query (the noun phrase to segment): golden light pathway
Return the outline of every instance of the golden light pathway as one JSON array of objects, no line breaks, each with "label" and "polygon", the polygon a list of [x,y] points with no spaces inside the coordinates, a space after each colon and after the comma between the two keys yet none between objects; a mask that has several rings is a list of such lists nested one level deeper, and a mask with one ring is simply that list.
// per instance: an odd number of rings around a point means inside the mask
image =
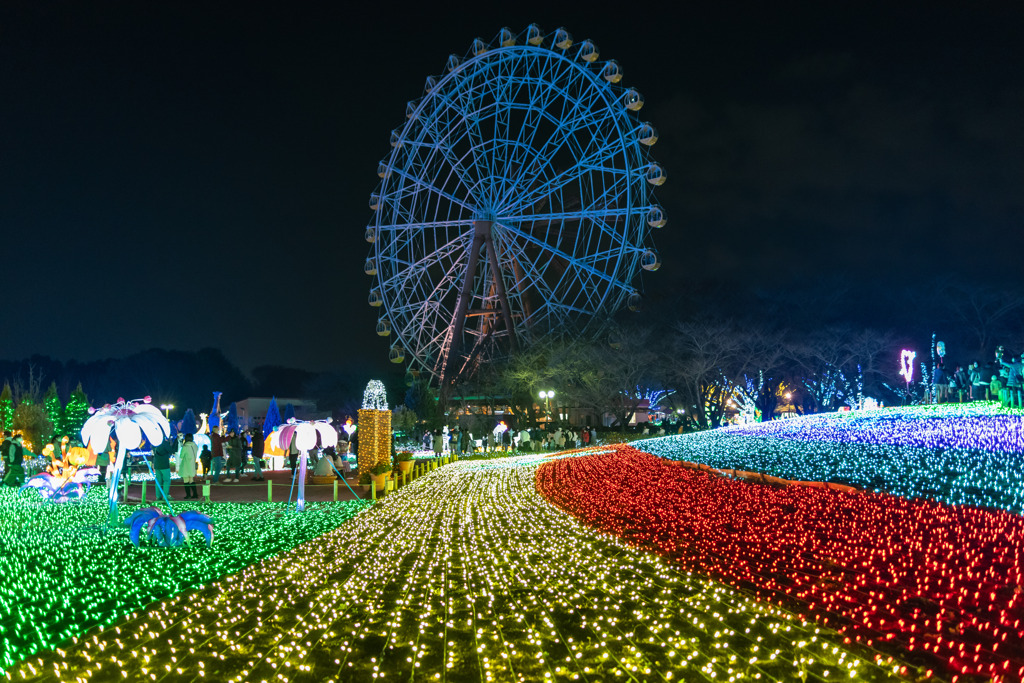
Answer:
[{"label": "golden light pathway", "polygon": [[71,647],[31,660],[10,673],[14,680],[59,680],[240,681],[518,681],[583,680],[587,681],[876,680],[895,678],[893,662],[865,660],[844,649],[838,636],[708,579],[675,570],[653,555],[585,527],[543,500],[535,490],[536,458],[511,458],[480,463],[458,463],[433,471],[331,533],[230,576],[194,594],[174,597],[99,633],[90,633]]}]

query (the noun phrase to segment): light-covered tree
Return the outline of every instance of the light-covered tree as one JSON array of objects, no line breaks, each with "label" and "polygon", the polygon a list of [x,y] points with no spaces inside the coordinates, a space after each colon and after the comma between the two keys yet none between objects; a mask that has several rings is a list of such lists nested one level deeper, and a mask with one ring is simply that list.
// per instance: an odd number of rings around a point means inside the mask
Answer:
[{"label": "light-covered tree", "polygon": [[76,388],[71,394],[63,412],[63,419],[61,431],[74,439],[80,438],[81,430],[89,416],[88,412],[89,406],[89,402],[81,383],[79,382]]},{"label": "light-covered tree", "polygon": [[12,390],[9,384],[5,382],[2,392],[0,392],[0,428],[5,431],[9,431],[13,428],[14,406]]},{"label": "light-covered tree", "polygon": [[48,420],[52,424],[51,432],[45,435],[47,440],[57,437],[63,422],[63,407],[60,400],[55,382],[52,382],[43,397],[42,405]]}]

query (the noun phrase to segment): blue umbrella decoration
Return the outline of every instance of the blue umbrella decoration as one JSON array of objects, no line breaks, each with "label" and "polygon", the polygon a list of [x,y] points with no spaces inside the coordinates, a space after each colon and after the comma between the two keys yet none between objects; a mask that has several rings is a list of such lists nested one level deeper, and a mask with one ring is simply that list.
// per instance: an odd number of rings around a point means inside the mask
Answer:
[{"label": "blue umbrella decoration", "polygon": [[263,434],[264,438],[268,437],[273,430],[282,424],[281,416],[276,401],[276,397],[272,397],[267,409],[267,413],[263,422]]},{"label": "blue umbrella decoration", "polygon": [[225,425],[228,432],[239,433],[239,423],[236,403],[232,402],[228,409],[225,420]]},{"label": "blue umbrella decoration", "polygon": [[190,407],[185,413],[182,419],[179,423],[178,431],[182,434],[195,434],[198,428],[198,424],[193,410]]}]

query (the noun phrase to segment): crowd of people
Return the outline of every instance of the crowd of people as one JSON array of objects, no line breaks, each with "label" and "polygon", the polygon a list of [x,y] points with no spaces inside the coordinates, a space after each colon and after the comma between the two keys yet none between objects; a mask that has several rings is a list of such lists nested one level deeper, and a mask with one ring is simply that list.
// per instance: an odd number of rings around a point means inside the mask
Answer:
[{"label": "crowd of people", "polygon": [[448,453],[470,454],[477,453],[495,453],[530,452],[564,450],[586,447],[598,440],[596,430],[590,426],[579,429],[558,427],[551,431],[541,428],[530,429],[525,427],[518,429],[510,428],[503,422],[499,422],[492,431],[484,431],[478,437],[465,427],[460,426],[450,429],[446,427],[442,429],[428,430],[423,433],[421,443],[423,450],[433,451],[437,455]]},{"label": "crowd of people", "polygon": [[1000,402],[1004,408],[1024,408],[1024,356],[1007,356],[1003,346],[997,347],[993,361],[983,366],[976,360],[965,366],[947,362],[944,345],[940,341],[937,345],[932,377],[930,399],[936,403],[966,402],[983,400]]}]

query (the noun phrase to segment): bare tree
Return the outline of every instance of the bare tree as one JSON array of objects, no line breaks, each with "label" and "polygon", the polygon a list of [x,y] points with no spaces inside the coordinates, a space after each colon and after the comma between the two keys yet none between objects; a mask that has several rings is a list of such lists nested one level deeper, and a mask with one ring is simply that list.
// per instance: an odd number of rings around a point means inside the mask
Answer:
[{"label": "bare tree", "polygon": [[941,301],[952,322],[971,336],[978,358],[986,358],[993,348],[1006,337],[1014,336],[1020,332],[1019,315],[1024,309],[1024,294],[1018,291],[987,286],[966,284],[957,282],[947,282],[939,288],[941,295]]},{"label": "bare tree", "polygon": [[494,372],[485,375],[494,382],[496,392],[501,394],[518,417],[521,425],[536,425],[538,417],[535,413],[534,406],[540,391],[550,389],[556,374],[551,358],[562,352],[563,345],[555,343],[534,346],[518,351],[502,361],[490,363]]},{"label": "bare tree", "polygon": [[653,334],[648,328],[628,328],[620,331],[614,343],[598,341],[577,345],[559,357],[556,366],[559,387],[568,399],[599,416],[609,412],[620,427],[625,427],[631,422],[644,398],[637,390],[638,386],[649,386],[660,373],[652,342]]},{"label": "bare tree", "polygon": [[763,420],[771,420],[778,405],[782,388],[790,379],[793,356],[792,347],[784,331],[746,324],[743,329],[735,331],[740,344],[735,376],[732,380],[739,398],[753,406],[760,412]]},{"label": "bare tree", "polygon": [[29,403],[39,403],[42,395],[43,372],[32,363],[29,363],[27,381],[23,382],[21,376],[15,377],[12,388],[14,400],[16,404]]},{"label": "bare tree", "polygon": [[674,383],[689,405],[688,414],[695,427],[702,429],[720,426],[729,400],[735,389],[730,379],[738,374],[735,369],[742,363],[742,338],[735,323],[702,318],[691,322],[679,322],[672,329],[672,353],[667,359],[666,366]]}]

